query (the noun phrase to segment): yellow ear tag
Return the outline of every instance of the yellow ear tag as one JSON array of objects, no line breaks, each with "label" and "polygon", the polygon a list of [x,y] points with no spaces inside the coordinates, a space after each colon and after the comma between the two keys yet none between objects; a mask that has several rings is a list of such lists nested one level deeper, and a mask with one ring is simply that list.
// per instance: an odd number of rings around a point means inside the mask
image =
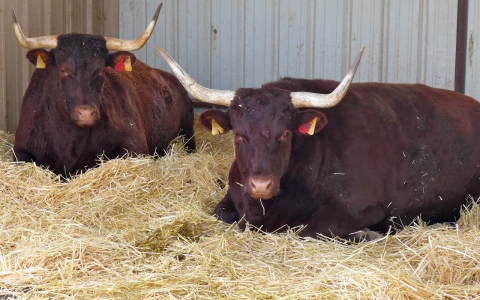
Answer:
[{"label": "yellow ear tag", "polygon": [[43,69],[47,68],[46,67],[46,65],[43,60],[41,56],[39,54],[37,57],[36,68]]},{"label": "yellow ear tag", "polygon": [[130,72],[132,71],[132,68],[130,56],[127,56],[124,62],[125,70],[125,71]]},{"label": "yellow ear tag", "polygon": [[316,117],[314,117],[310,122],[310,128],[308,132],[309,135],[313,135],[315,130],[316,122],[318,118]]},{"label": "yellow ear tag", "polygon": [[212,118],[212,135],[216,135],[225,133],[224,132],[224,129]]}]

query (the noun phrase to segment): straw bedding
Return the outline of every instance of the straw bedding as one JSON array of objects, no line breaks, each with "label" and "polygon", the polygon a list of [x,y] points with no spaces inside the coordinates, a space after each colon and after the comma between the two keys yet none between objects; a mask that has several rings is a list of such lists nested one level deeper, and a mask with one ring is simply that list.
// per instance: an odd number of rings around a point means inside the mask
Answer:
[{"label": "straw bedding", "polygon": [[232,138],[230,134],[215,137],[196,127],[198,152],[189,156],[183,151],[180,140],[173,143],[167,155],[158,159],[148,157],[102,160],[100,166],[65,181],[37,165],[12,163],[11,146],[14,136],[4,133],[0,134],[0,299],[165,299],[217,298],[240,299],[275,299],[308,298],[331,299],[461,299],[480,297],[480,207],[474,202],[465,210],[456,226],[427,226],[418,223],[398,233],[375,241],[350,244],[340,240],[298,238],[298,227],[281,234],[261,234],[254,227],[243,232],[212,217],[213,208],[225,193],[228,170],[233,158]]}]

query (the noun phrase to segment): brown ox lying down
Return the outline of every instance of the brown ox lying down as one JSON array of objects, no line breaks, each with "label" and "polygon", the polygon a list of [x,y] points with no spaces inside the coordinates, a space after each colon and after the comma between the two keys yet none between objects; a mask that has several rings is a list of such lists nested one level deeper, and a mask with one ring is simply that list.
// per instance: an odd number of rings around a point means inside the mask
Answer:
[{"label": "brown ox lying down", "polygon": [[201,100],[229,106],[227,111],[212,110],[204,112],[199,118],[202,125],[216,134],[234,130],[236,156],[229,173],[229,188],[227,194],[215,209],[215,215],[227,223],[238,222],[243,229],[247,222],[267,232],[273,232],[280,228],[307,225],[300,235],[312,237],[319,235],[345,237],[366,227],[385,234],[392,225],[410,224],[417,216],[429,223],[456,221],[468,195],[480,197],[480,104],[470,97],[451,91],[415,84],[358,83],[349,85],[360,59],[360,53],[342,84],[329,80],[308,80],[287,78],[266,84],[257,89],[243,88],[234,91],[217,91],[204,88],[195,83],[167,53],[157,49],[169,63],[177,77],[194,96]]},{"label": "brown ox lying down", "polygon": [[[163,150],[179,134],[183,134],[188,141],[185,146],[190,150],[196,149],[193,137],[193,108],[190,98],[177,79],[172,74],[152,68],[137,60],[133,54],[127,51],[136,50],[142,47],[151,35],[161,8],[160,4],[152,21],[145,31],[138,39],[129,41],[84,34],[70,34],[32,38],[28,38],[23,35],[14,15],[14,26],[18,41],[24,47],[31,49],[26,57],[37,66],[23,100],[19,124],[15,136],[14,153],[17,161],[31,161],[50,168],[54,173],[68,176],[85,168],[94,166],[98,157],[103,154],[110,158],[127,154],[163,154]],[[109,50],[119,51],[110,54]],[[53,49],[47,52],[44,48]]]}]

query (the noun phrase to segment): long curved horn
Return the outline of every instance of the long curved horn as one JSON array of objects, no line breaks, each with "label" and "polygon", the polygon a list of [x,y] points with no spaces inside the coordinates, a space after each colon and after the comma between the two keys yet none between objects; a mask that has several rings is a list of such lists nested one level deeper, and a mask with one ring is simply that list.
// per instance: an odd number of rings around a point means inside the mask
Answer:
[{"label": "long curved horn", "polygon": [[123,51],[132,51],[140,49],[149,39],[154,29],[163,3],[161,3],[158,7],[152,20],[145,30],[137,39],[133,40],[127,40],[112,38],[105,37],[106,42],[106,46],[108,50]]},{"label": "long curved horn", "polygon": [[187,91],[200,101],[215,104],[229,106],[234,96],[235,92],[227,90],[218,90],[206,88],[195,82],[171,56],[162,49],[154,45],[155,50],[163,57],[170,66],[172,70],[181,83]]},{"label": "long curved horn", "polygon": [[332,107],[339,103],[343,98],[347,92],[355,74],[361,59],[365,46],[363,45],[349,70],[347,74],[342,81],[337,87],[334,91],[329,94],[321,94],[306,92],[292,92],[290,93],[294,107],[298,108],[303,107],[312,107],[325,108]]},{"label": "long curved horn", "polygon": [[15,12],[12,6],[10,6],[12,12],[13,22],[14,31],[18,41],[21,46],[28,49],[42,48],[49,49],[54,49],[57,45],[57,35],[36,37],[34,38],[29,38],[24,35],[22,30],[17,20]]}]

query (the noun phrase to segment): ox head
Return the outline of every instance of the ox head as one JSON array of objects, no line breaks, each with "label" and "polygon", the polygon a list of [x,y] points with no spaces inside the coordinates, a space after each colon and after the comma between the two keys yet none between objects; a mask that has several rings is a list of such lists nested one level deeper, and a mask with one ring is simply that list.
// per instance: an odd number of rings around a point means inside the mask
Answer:
[{"label": "ox head", "polygon": [[[162,49],[154,47],[169,64],[177,77],[187,90],[199,100],[211,103],[230,106],[227,111],[211,110],[202,113],[199,118],[200,123],[214,134],[221,134],[232,130],[235,136],[236,165],[238,169],[240,180],[239,184],[244,187],[245,192],[255,199],[269,199],[279,193],[281,179],[288,168],[293,141],[300,136],[308,136],[318,134],[327,124],[326,116],[320,111],[308,108],[320,108],[331,107],[340,102],[347,92],[360,61],[364,46],[360,51],[346,76],[335,90],[327,95],[304,92],[292,92],[277,88],[239,89],[235,92],[208,89],[199,85]],[[300,110],[296,108],[305,108]]]},{"label": "ox head", "polygon": [[[12,7],[13,25],[16,36],[21,46],[30,50],[27,54],[28,60],[44,73],[49,71],[49,79],[52,83],[52,96],[59,111],[64,111],[66,116],[79,126],[93,126],[100,118],[100,101],[107,68],[114,68],[117,72],[130,71],[137,58],[131,53],[127,52],[139,49],[146,43],[154,29],[162,5],[160,3],[152,20],[144,32],[136,40],[124,40],[86,34],[67,34],[55,36],[45,36],[30,38],[24,35]],[[118,52],[110,54],[109,50]],[[44,49],[52,49],[50,52]]]}]

